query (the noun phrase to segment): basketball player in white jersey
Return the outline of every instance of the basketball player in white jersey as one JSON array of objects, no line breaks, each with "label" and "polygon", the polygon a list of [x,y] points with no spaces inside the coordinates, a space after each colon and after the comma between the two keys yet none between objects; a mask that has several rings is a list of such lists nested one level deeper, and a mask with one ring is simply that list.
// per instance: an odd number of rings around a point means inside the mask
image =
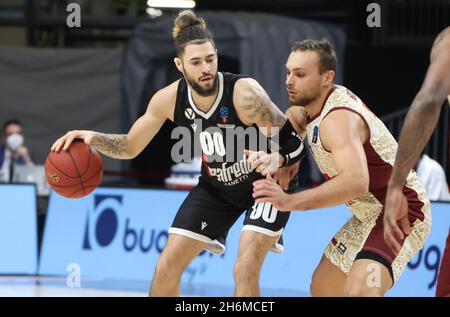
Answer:
[{"label": "basketball player in white jersey", "polygon": [[[384,238],[396,255],[402,251],[402,246],[399,242],[406,236],[411,236],[411,227],[405,202],[405,198],[402,189],[408,174],[418,160],[438,121],[441,109],[446,98],[450,101],[450,27],[446,27],[438,36],[433,45],[430,56],[430,64],[424,81],[410,108],[403,126],[400,138],[398,151],[387,192],[384,220]],[[450,234],[449,234],[440,268],[436,292],[436,296],[450,296]],[[447,143],[448,140],[441,140]]]},{"label": "basketball player in white jersey", "polygon": [[384,125],[364,104],[361,100],[348,89],[334,84],[336,61],[334,49],[328,41],[305,40],[294,44],[286,65],[287,75],[286,83],[291,105],[287,114],[299,134],[307,136],[313,156],[321,171],[328,181],[315,188],[292,194],[286,193],[268,174],[267,179],[254,181],[254,196],[257,202],[270,202],[279,210],[297,210],[302,211],[339,205],[345,203],[353,216],[338,232],[331,240],[312,278],[311,291],[312,296],[382,296],[393,286],[408,263],[423,246],[431,226],[430,206],[425,191],[414,172],[410,172],[402,190],[406,197],[408,213],[412,224],[412,234],[400,242],[405,246],[399,254],[394,254],[383,238],[383,212],[388,181],[391,173],[398,144]]}]

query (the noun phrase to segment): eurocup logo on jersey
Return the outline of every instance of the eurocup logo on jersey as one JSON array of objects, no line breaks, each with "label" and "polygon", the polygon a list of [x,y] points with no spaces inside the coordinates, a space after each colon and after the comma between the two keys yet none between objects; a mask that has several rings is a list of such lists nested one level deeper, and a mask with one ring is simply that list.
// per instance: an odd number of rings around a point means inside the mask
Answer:
[{"label": "eurocup logo on jersey", "polygon": [[118,212],[122,206],[123,197],[120,195],[94,195],[94,200],[93,209],[89,209],[87,215],[84,233],[83,244],[83,250],[91,250],[97,247],[107,247],[113,242],[116,237],[119,225],[119,221]]},{"label": "eurocup logo on jersey", "polygon": [[222,106],[219,111],[220,118],[220,122],[223,124],[229,123],[228,122],[229,114],[229,110],[228,107],[224,106]]},{"label": "eurocup logo on jersey", "polygon": [[313,131],[312,143],[316,144],[318,139],[319,129],[319,127],[318,126],[314,126]]}]

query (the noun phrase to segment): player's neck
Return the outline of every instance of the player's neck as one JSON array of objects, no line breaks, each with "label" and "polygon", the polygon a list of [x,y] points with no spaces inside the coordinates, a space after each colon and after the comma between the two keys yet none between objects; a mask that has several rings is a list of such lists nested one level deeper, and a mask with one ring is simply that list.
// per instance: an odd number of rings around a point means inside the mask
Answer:
[{"label": "player's neck", "polygon": [[314,117],[315,116],[321,112],[331,89],[332,89],[334,85],[333,85],[327,89],[326,89],[320,94],[321,95],[309,104],[305,106],[305,110],[306,110],[310,118]]},{"label": "player's neck", "polygon": [[204,96],[199,95],[196,91],[191,88],[191,92],[192,98],[196,107],[200,110],[205,113],[209,111],[213,105],[217,97],[218,93],[218,88],[216,89],[212,95],[206,97]]}]

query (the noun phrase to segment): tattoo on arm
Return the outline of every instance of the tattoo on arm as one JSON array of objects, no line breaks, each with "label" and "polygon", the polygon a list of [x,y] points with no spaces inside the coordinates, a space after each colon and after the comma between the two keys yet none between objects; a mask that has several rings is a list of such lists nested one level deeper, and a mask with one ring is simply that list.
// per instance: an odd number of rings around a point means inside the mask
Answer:
[{"label": "tattoo on arm", "polygon": [[107,156],[114,158],[121,159],[128,158],[129,156],[126,145],[127,143],[126,138],[128,137],[124,134],[108,134],[98,133],[92,140],[92,146],[101,153]]},{"label": "tattoo on arm", "polygon": [[256,123],[260,127],[281,127],[285,123],[286,119],[282,112],[274,105],[265,91],[260,87],[254,86],[249,89],[245,90],[242,97],[244,103],[241,107],[245,112],[247,118],[254,123]]}]

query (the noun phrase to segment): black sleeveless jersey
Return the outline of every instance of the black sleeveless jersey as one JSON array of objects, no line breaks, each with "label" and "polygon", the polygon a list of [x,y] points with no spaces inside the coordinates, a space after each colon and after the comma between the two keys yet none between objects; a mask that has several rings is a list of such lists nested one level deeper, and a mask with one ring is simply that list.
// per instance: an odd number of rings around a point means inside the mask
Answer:
[{"label": "black sleeveless jersey", "polygon": [[[243,159],[243,149],[259,150],[259,149],[267,151],[267,139],[255,125],[250,127],[241,122],[238,117],[233,102],[233,96],[234,86],[237,80],[246,76],[222,72],[217,72],[218,94],[214,103],[207,113],[203,112],[195,106],[191,93],[191,90],[184,78],[179,81],[174,116],[174,121],[177,126],[186,128],[190,131],[191,151],[202,157],[202,164],[200,182],[206,182],[220,195],[238,206],[251,206],[254,202],[252,195],[253,189],[252,185],[253,181],[263,178],[261,174],[252,169]],[[266,144],[264,148],[255,148],[255,133],[258,145]]]}]

